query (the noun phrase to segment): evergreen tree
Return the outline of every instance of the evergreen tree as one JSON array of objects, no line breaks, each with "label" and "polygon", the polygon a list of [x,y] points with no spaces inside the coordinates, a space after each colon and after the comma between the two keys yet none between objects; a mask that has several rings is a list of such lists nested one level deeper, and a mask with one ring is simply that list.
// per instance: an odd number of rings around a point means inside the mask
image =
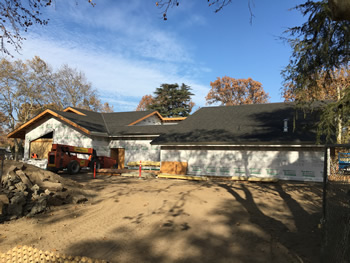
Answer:
[{"label": "evergreen tree", "polygon": [[154,93],[154,99],[152,104],[148,105],[147,109],[154,110],[158,111],[163,117],[185,117],[189,115],[194,105],[194,104],[191,100],[191,96],[195,94],[190,93],[190,87],[184,84],[180,86],[176,83],[174,84],[162,84]]},{"label": "evergreen tree", "polygon": [[[336,72],[342,68],[347,71],[349,67],[350,57],[350,21],[336,21],[332,20],[332,13],[326,0],[322,1],[309,1],[296,7],[304,16],[308,16],[308,20],[303,25],[291,28],[287,32],[291,37],[288,41],[291,45],[293,52],[289,64],[282,73],[285,80],[285,84],[291,85],[293,94],[296,98],[302,98],[302,103],[309,97],[302,94],[317,94],[326,89],[330,89],[337,78]],[[350,88],[345,81],[345,85],[341,87],[337,87],[337,98],[334,103],[328,104],[324,107],[319,126],[319,138],[324,134],[327,141],[336,141],[340,143],[345,141],[342,137],[343,127],[349,124],[346,114],[350,111],[349,107],[350,103]],[[320,78],[324,78],[322,90],[318,84]]]}]

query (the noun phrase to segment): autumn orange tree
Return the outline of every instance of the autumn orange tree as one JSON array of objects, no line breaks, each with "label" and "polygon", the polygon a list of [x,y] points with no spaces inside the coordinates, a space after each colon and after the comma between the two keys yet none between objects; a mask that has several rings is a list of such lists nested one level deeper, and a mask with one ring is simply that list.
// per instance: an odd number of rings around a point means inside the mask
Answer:
[{"label": "autumn orange tree", "polygon": [[267,103],[270,97],[264,90],[261,83],[250,78],[246,79],[237,79],[226,76],[222,77],[223,78],[218,77],[214,82],[210,82],[211,88],[209,92],[206,97],[207,104],[219,103],[224,106],[236,105],[247,104],[256,104]]},{"label": "autumn orange tree", "polygon": [[136,109],[136,111],[145,111],[149,109],[150,105],[152,105],[154,102],[154,97],[151,95],[144,95],[141,99]]},{"label": "autumn orange tree", "polygon": [[[329,72],[323,71],[315,78],[314,85],[307,85],[304,87],[296,87],[293,82],[286,82],[282,90],[282,95],[286,102],[291,101],[295,101],[299,107],[310,107],[311,103],[315,101],[324,101],[323,112],[320,117],[320,121],[318,125],[318,141],[324,134],[326,141],[331,141],[339,143],[343,143],[348,140],[348,136],[344,132],[343,127],[349,126],[350,122],[349,116],[350,112],[347,101],[350,99],[350,71],[349,67],[342,67]],[[318,103],[317,105],[322,105]]]},{"label": "autumn orange tree", "polygon": [[282,89],[282,96],[286,102],[295,101],[300,102],[323,101],[336,101],[342,98],[346,90],[350,85],[350,69],[347,67],[343,67],[339,69],[336,69],[329,73],[323,72],[319,75],[314,85],[304,87],[303,89],[299,88],[297,89],[293,83],[289,82],[285,83]]}]

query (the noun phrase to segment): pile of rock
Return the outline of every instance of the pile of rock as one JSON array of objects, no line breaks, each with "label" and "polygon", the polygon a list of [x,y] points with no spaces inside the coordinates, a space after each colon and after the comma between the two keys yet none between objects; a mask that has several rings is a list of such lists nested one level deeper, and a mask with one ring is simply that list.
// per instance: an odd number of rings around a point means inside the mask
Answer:
[{"label": "pile of rock", "polygon": [[74,202],[77,203],[87,201],[86,197],[81,195],[73,196],[70,193],[67,189],[61,182],[61,177],[56,174],[38,168],[35,172],[28,170],[26,172],[26,165],[22,164],[18,164],[16,165],[12,165],[2,177],[1,179],[0,194],[0,218],[3,220],[10,220],[19,218],[23,216],[31,216],[43,212],[50,206],[60,205]]}]

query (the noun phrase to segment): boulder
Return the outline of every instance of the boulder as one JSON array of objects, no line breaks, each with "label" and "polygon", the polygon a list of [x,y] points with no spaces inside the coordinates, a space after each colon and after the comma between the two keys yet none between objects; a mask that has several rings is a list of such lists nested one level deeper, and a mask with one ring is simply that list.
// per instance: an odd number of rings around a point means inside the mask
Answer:
[{"label": "boulder", "polygon": [[44,196],[40,196],[34,203],[30,211],[27,215],[29,217],[33,216],[34,215],[42,212],[46,210],[48,201],[48,196],[46,195],[42,195]]},{"label": "boulder", "polygon": [[50,190],[48,191],[59,192],[63,190],[63,185],[60,183],[53,182],[47,181],[45,181],[38,184],[41,188],[46,189]]},{"label": "boulder", "polygon": [[41,172],[32,173],[34,172],[28,173],[27,174],[27,175],[30,179],[33,184],[37,184],[44,181],[47,181],[49,177],[45,175],[45,174],[40,171]]},{"label": "boulder", "polygon": [[26,197],[23,192],[17,192],[11,199],[8,208],[8,214],[9,214],[11,219],[15,219],[21,217],[23,213],[23,207],[26,203]]},{"label": "boulder", "polygon": [[76,195],[72,197],[72,200],[74,204],[76,204],[88,201],[88,199],[83,195]]},{"label": "boulder", "polygon": [[23,192],[27,189],[27,185],[22,182],[18,182],[20,183],[16,183],[15,186],[17,190]]},{"label": "boulder", "polygon": [[6,215],[6,211],[9,204],[9,200],[7,196],[3,194],[0,194],[0,216]]},{"label": "boulder", "polygon": [[18,170],[14,173],[19,176],[22,182],[28,186],[28,188],[30,188],[34,185],[32,183],[28,178],[25,173],[21,170]]}]

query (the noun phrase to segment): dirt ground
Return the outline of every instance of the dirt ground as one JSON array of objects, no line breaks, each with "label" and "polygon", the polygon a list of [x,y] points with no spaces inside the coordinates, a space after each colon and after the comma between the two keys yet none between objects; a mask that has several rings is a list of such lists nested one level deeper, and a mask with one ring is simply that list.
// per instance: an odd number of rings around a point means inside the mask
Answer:
[{"label": "dirt ground", "polygon": [[[24,218],[0,224],[0,251],[4,253],[18,245],[27,245],[43,250],[52,251],[77,256],[84,256],[116,262],[319,262],[321,233],[317,226],[321,219],[322,185],[315,183],[293,183],[289,182],[269,183],[259,183],[224,181],[191,181],[168,179],[144,179],[116,176],[99,176],[94,180],[92,174],[87,173],[70,177],[78,182],[76,191],[85,191],[89,201],[83,204],[51,207],[49,211],[31,218]],[[69,174],[62,174],[67,178]]]}]

